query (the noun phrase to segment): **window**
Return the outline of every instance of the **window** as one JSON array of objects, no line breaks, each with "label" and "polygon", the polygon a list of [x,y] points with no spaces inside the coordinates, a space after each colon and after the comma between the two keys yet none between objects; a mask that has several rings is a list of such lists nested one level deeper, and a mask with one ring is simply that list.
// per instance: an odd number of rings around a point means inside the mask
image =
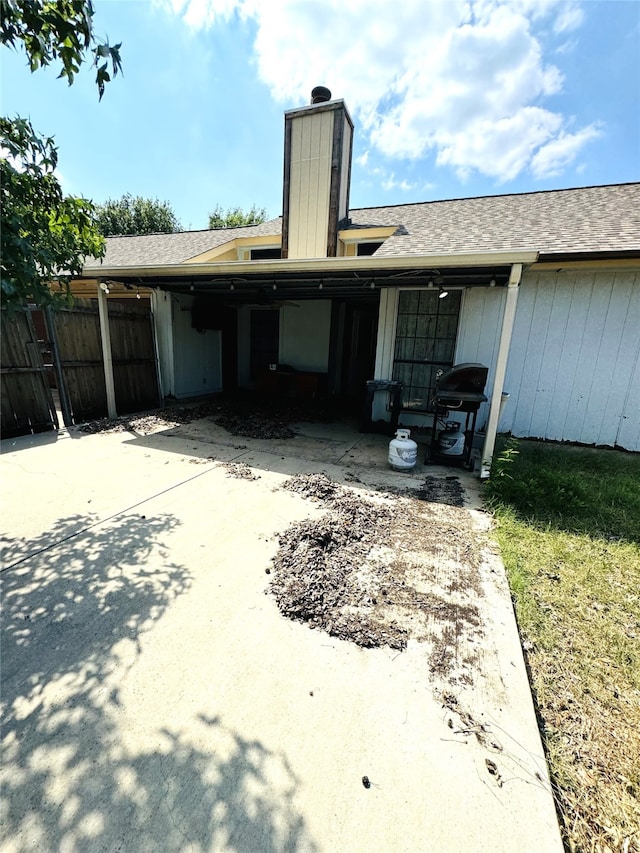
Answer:
[{"label": "window", "polygon": [[275,247],[273,248],[250,249],[250,259],[253,260],[281,259],[281,247]]},{"label": "window", "polygon": [[357,256],[372,256],[382,245],[382,241],[374,242],[358,243],[356,248],[356,252]]},{"label": "window", "polygon": [[438,289],[421,290],[401,291],[399,297],[394,359],[393,379],[402,382],[402,407],[404,411],[427,412],[434,411],[431,405],[437,374],[453,365],[462,292],[450,291],[446,297],[440,299]]}]

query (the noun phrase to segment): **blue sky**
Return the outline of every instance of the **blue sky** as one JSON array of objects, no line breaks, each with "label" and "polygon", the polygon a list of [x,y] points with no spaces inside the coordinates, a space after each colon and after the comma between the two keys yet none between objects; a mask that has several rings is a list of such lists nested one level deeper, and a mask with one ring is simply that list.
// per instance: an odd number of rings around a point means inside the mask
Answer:
[{"label": "blue sky", "polygon": [[30,74],[23,54],[2,48],[1,113],[29,116],[38,131],[54,136],[59,149],[59,175],[65,191],[101,202],[127,193],[169,200],[185,228],[204,228],[214,206],[265,207],[270,217],[282,213],[283,111],[308,103],[311,87],[322,83],[346,101],[356,125],[350,206],[359,207],[640,180],[640,2],[633,0],[405,0],[401,3],[373,0],[96,0],[96,32],[122,44],[123,76],[110,83],[100,104],[90,68],[80,73],[70,88],[52,67]]}]

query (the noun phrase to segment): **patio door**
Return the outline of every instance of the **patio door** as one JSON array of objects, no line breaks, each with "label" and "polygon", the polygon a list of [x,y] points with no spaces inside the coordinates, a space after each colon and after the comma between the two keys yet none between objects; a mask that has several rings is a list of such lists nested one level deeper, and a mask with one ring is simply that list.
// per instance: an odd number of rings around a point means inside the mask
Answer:
[{"label": "patio door", "polygon": [[423,413],[433,411],[431,400],[434,394],[436,378],[440,373],[453,365],[462,295],[462,291],[451,291],[443,298],[436,289],[400,291],[399,296],[394,355],[393,378],[402,382],[402,409],[409,412]]},{"label": "patio door", "polygon": [[280,314],[279,309],[252,309],[250,316],[250,378],[254,381],[259,379],[262,374],[269,370],[269,365],[279,363],[279,320]]}]

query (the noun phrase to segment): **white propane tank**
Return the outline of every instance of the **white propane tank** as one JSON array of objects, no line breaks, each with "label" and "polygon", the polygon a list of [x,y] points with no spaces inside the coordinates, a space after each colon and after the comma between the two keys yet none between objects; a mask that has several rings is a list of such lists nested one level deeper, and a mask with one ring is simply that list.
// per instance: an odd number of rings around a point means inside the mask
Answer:
[{"label": "white propane tank", "polygon": [[456,421],[446,422],[445,429],[440,432],[438,443],[438,452],[443,455],[456,456],[462,455],[464,451],[465,440],[465,436],[460,423]]},{"label": "white propane tank", "polygon": [[398,471],[406,471],[414,468],[417,458],[417,443],[410,438],[410,430],[406,429],[398,429],[395,434],[396,437],[390,441],[388,460],[392,469]]}]

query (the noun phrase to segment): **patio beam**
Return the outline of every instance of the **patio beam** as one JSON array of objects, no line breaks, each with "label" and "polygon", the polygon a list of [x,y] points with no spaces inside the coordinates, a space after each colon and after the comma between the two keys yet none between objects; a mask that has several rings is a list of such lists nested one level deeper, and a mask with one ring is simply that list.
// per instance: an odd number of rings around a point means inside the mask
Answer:
[{"label": "patio beam", "polygon": [[496,363],[486,434],[482,455],[480,470],[480,479],[485,479],[489,477],[494,451],[501,406],[508,356],[514,323],[517,302],[523,267],[521,263],[513,263],[507,288],[500,340]]},{"label": "patio beam", "polygon": [[108,417],[112,419],[117,417],[113,367],[109,322],[107,299],[107,289],[103,282],[98,282],[97,292],[101,338],[104,371],[107,401],[107,409]]}]

